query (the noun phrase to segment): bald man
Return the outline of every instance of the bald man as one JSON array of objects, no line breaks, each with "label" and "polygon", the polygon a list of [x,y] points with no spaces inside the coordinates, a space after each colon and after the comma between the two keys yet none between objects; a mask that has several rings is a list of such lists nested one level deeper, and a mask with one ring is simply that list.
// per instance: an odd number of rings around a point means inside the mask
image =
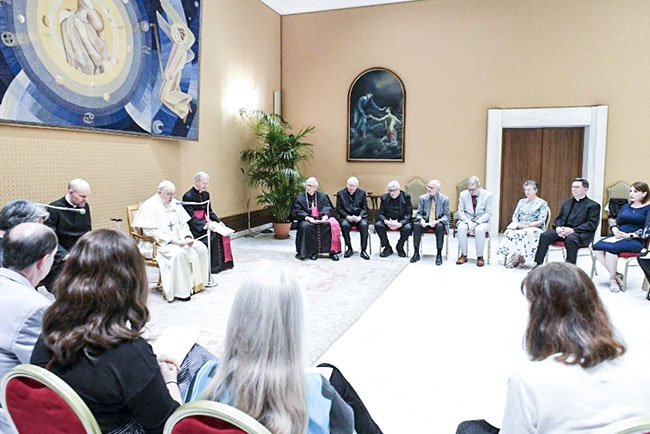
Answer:
[{"label": "bald man", "polygon": [[68,190],[64,197],[50,204],[51,206],[70,210],[62,210],[54,208],[48,208],[50,215],[48,219],[45,223],[54,230],[62,247],[69,251],[76,242],[82,235],[91,230],[91,216],[88,201],[91,191],[89,183],[85,180],[77,178],[70,181],[68,185]]},{"label": "bald man", "polygon": [[[22,363],[29,363],[34,346],[42,330],[43,315],[50,304],[47,298],[37,292],[35,288],[51,267],[57,247],[57,239],[53,231],[40,223],[20,223],[8,230],[4,238],[4,266],[0,270],[0,291],[2,295],[2,303],[0,303],[0,377],[4,376],[10,369]],[[5,433],[11,432],[4,410],[0,407],[0,432]]]}]

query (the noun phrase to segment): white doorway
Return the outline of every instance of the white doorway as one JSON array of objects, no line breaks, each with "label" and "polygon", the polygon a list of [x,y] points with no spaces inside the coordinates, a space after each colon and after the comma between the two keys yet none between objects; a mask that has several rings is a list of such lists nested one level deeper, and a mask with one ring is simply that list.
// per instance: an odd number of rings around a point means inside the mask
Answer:
[{"label": "white doorway", "polygon": [[[493,194],[493,210],[491,235],[496,236],[498,231],[501,179],[502,142],[503,128],[541,128],[564,127],[585,127],[582,176],[590,182],[589,194],[590,198],[601,204],[603,199],[604,177],[608,112],[608,106],[590,106],[586,107],[550,108],[508,109],[488,109],[488,116],[486,158],[486,171],[485,188]],[[567,185],[567,199],[570,194],[570,189]]]}]

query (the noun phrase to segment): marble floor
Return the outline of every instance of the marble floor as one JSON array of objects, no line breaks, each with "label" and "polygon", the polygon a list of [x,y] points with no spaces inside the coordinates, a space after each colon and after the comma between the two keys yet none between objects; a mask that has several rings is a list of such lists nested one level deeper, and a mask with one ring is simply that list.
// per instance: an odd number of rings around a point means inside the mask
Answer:
[{"label": "marble floor", "polygon": [[[427,242],[422,260],[415,264],[409,264],[367,311],[326,352],[320,359],[337,365],[352,383],[385,434],[426,433],[453,433],[461,420],[484,418],[496,426],[500,425],[505,402],[507,380],[514,366],[527,358],[521,344],[527,319],[527,303],[520,291],[520,283],[530,269],[505,269],[494,253],[498,244],[494,239],[491,264],[481,268],[475,266],[473,246],[469,248],[470,262],[461,266],[455,265],[456,240],[452,239],[450,245],[450,258],[437,268],[434,264],[433,242]],[[628,345],[629,350],[650,352],[650,303],[641,289],[642,273],[639,267],[630,267],[627,292],[614,294],[610,292],[603,268],[598,264],[599,275],[594,280],[615,327]],[[588,272],[592,261],[587,257],[579,257],[578,265]],[[562,261],[562,254],[554,252],[550,261]],[[380,261],[376,250],[372,260]]]}]

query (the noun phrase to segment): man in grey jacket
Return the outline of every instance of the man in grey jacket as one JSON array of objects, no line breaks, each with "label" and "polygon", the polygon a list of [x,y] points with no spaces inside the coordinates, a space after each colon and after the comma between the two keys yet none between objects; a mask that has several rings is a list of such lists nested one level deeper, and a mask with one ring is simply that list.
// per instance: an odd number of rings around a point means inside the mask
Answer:
[{"label": "man in grey jacket", "polygon": [[486,237],[491,225],[490,221],[492,214],[492,194],[486,190],[482,189],[480,185],[480,179],[476,176],[471,176],[468,180],[467,189],[461,192],[459,197],[458,210],[457,235],[461,253],[456,263],[460,265],[467,262],[468,236],[475,237],[477,260],[476,265],[481,267],[485,264],[483,253]]},{"label": "man in grey jacket", "polygon": [[412,263],[419,261],[420,257],[419,250],[422,233],[430,228],[435,233],[437,245],[436,265],[442,265],[442,250],[444,242],[444,235],[448,232],[450,219],[449,202],[449,198],[440,192],[441,182],[436,179],[429,181],[427,188],[427,193],[420,196],[416,218],[413,228],[413,233],[414,253],[410,261]]},{"label": "man in grey jacket", "polygon": [[[40,223],[22,223],[8,230],[3,239],[3,266],[0,270],[0,296],[2,300],[0,304],[0,379],[12,368],[23,363],[29,363],[33,348],[42,330],[43,315],[50,304],[49,300],[37,292],[35,286],[49,273],[58,245],[58,240],[53,230]],[[11,432],[4,410],[0,408],[0,432],[5,433]]]}]

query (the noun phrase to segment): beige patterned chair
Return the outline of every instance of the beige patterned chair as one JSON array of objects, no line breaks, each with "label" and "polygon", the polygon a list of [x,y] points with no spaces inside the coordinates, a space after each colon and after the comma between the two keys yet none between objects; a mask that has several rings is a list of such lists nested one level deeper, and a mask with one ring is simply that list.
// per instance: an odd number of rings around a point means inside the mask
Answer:
[{"label": "beige patterned chair", "polygon": [[419,197],[423,194],[427,193],[426,185],[421,179],[416,177],[407,183],[405,188],[406,192],[410,194],[413,208],[413,218],[417,211],[419,204]]},{"label": "beige patterned chair", "polygon": [[603,205],[603,218],[607,219],[608,230],[607,234],[611,233],[611,229],[614,224],[615,226],[615,218],[609,218],[609,203],[610,199],[627,199],[629,196],[629,191],[630,187],[626,182],[620,181],[606,189],[607,193],[607,196]]}]

